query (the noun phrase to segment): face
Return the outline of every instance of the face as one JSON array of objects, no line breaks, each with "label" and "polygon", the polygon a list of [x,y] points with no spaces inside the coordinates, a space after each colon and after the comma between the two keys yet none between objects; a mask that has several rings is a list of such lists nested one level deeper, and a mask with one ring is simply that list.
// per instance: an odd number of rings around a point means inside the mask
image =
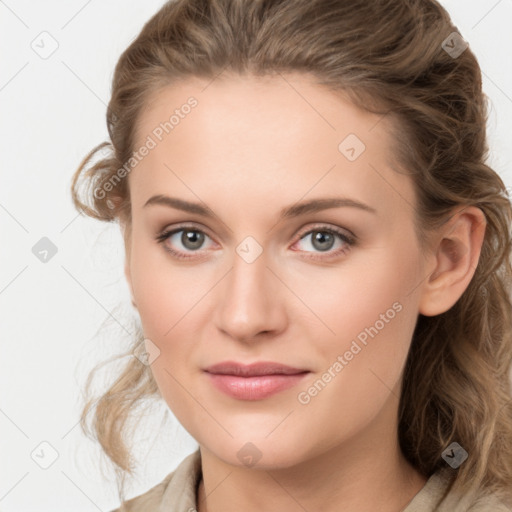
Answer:
[{"label": "face", "polygon": [[[155,93],[138,121],[135,148],[152,147],[129,175],[132,210],[131,238],[127,248],[126,272],[145,335],[158,355],[150,367],[160,391],[175,416],[199,444],[229,464],[241,465],[244,452],[259,458],[261,466],[287,467],[350,443],[351,439],[397,412],[400,380],[418,313],[418,286],[425,274],[413,221],[415,197],[411,178],[393,169],[388,120],[355,108],[347,99],[316,84],[305,75],[287,75],[287,79],[232,77],[206,82],[192,78]],[[297,369],[294,376],[241,377],[213,375],[204,369],[226,361],[247,365],[257,362],[274,362]],[[178,108],[172,128],[165,123]]]}]

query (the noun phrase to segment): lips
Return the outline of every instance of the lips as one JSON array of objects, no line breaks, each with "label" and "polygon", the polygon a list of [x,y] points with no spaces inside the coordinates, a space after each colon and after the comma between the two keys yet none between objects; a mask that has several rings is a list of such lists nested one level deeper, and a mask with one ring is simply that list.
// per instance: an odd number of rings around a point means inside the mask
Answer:
[{"label": "lips", "polygon": [[292,367],[274,362],[259,362],[248,365],[227,361],[206,368],[205,372],[211,382],[217,389],[234,398],[242,400],[262,400],[296,385],[310,372],[308,370]]},{"label": "lips", "polygon": [[215,374],[232,375],[246,377],[268,375],[274,375],[278,374],[285,375],[293,375],[305,372],[309,371],[308,370],[296,368],[274,362],[258,362],[247,365],[240,363],[229,361],[216,364],[205,369],[209,373]]}]

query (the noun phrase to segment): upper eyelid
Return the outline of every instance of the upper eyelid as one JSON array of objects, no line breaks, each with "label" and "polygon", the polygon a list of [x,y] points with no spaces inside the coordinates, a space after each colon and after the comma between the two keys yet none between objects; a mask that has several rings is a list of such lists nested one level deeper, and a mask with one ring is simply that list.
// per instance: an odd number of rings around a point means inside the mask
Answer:
[{"label": "upper eyelid", "polygon": [[181,225],[174,227],[165,228],[158,233],[161,233],[157,236],[162,236],[166,234],[169,236],[173,235],[181,231],[187,231],[185,230],[193,231],[197,231],[203,233],[213,240],[215,240],[215,238],[209,234],[209,229],[202,227],[197,227],[199,226],[184,224],[186,225]]},{"label": "upper eyelid", "polygon": [[[305,228],[299,231],[299,236],[303,235],[308,234],[313,231],[332,231],[336,234],[344,234],[348,238],[356,240],[357,238],[355,234],[351,231],[344,227],[338,227],[340,226],[335,227],[328,224],[322,223],[317,223],[316,225]],[[347,233],[338,233],[338,231],[344,231]]]}]

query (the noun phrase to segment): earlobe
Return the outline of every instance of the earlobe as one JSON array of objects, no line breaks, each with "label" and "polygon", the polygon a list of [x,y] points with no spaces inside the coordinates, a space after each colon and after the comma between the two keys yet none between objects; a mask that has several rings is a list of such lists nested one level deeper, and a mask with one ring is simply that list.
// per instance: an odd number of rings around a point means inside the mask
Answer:
[{"label": "earlobe", "polygon": [[424,282],[419,308],[419,313],[426,316],[435,316],[446,312],[457,302],[469,285],[474,275],[480,255],[485,233],[486,221],[482,210],[474,206],[461,209],[442,227],[438,238],[438,242],[434,248],[435,254],[434,259],[435,267]]}]

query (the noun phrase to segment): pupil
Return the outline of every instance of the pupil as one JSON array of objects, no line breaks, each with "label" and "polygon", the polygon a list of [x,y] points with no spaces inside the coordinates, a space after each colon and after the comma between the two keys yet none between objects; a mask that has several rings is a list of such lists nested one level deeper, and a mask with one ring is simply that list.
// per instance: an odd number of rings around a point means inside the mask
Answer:
[{"label": "pupil", "polygon": [[204,235],[193,231],[184,231],[182,235],[182,242],[184,246],[190,249],[196,249],[200,247],[203,243]]},{"label": "pupil", "polygon": [[[329,250],[333,244],[334,238],[332,234],[320,231],[315,231],[313,238],[313,244],[318,250],[323,251]],[[317,241],[321,245],[317,246]],[[326,242],[327,239],[327,244]]]}]

